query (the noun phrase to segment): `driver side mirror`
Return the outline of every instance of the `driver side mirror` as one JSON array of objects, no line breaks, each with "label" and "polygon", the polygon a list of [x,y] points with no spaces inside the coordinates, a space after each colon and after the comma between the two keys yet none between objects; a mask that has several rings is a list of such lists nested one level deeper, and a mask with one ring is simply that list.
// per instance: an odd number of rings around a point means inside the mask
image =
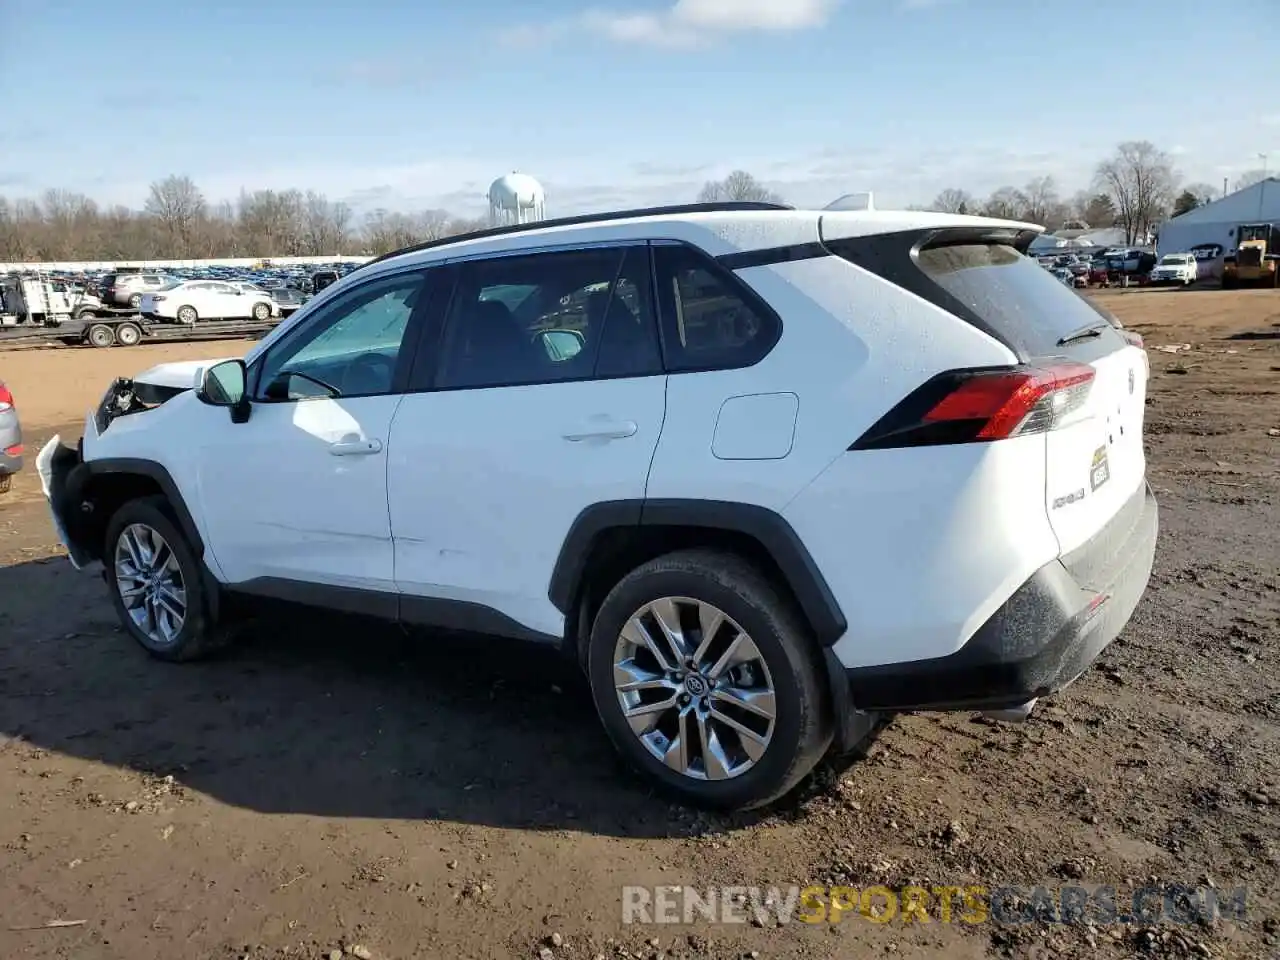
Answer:
[{"label": "driver side mirror", "polygon": [[242,423],[248,420],[251,407],[247,395],[247,375],[245,363],[239,358],[218,363],[202,371],[201,378],[195,389],[198,400],[209,405],[229,408],[233,422]]}]

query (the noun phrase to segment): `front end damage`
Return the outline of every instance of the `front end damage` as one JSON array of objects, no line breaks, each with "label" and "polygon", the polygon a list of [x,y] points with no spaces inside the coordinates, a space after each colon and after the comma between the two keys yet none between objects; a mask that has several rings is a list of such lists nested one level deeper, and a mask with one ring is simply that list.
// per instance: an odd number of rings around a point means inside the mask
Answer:
[{"label": "front end damage", "polygon": [[37,455],[36,466],[60,542],[67,548],[71,563],[81,570],[101,560],[105,525],[116,505],[129,496],[148,492],[155,482],[127,472],[94,470],[93,445],[119,419],[153,410],[192,388],[200,373],[210,362],[162,364],[132,378],[116,378],[86,420],[84,435],[74,447],[63,442],[60,436],[53,437]]}]

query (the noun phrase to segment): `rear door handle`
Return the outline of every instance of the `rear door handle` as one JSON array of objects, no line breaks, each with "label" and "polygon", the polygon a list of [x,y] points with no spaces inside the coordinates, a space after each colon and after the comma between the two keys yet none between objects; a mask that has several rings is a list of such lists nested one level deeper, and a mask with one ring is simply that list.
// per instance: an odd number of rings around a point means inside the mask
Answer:
[{"label": "rear door handle", "polygon": [[629,438],[637,433],[638,429],[637,423],[633,421],[623,421],[604,420],[585,426],[576,432],[562,434],[563,438],[571,442],[580,442],[590,440],[608,440]]},{"label": "rear door handle", "polygon": [[382,442],[377,439],[367,439],[347,438],[330,444],[329,449],[330,453],[335,456],[355,456],[376,454],[382,451]]}]

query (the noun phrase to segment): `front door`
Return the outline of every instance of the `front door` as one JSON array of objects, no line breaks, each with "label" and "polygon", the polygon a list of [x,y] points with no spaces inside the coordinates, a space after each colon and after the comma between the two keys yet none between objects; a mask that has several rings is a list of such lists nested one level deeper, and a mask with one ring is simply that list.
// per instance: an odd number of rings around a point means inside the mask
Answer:
[{"label": "front door", "polygon": [[394,594],[393,558],[386,492],[389,429],[411,364],[415,325],[429,285],[426,272],[420,269],[372,278],[314,312],[256,359],[249,370],[252,410],[247,423],[232,423],[229,417],[191,454],[199,459],[199,490],[213,555],[228,581],[287,596],[290,584],[346,587]]},{"label": "front door", "polygon": [[665,388],[652,306],[648,248],[642,244],[476,260],[455,266],[456,285],[434,362],[418,362],[413,391],[403,400],[392,427],[388,483],[397,583],[406,596],[465,602],[488,610],[474,621],[478,628],[502,630],[504,625],[560,636],[564,620],[547,595],[559,549],[580,511],[597,501],[642,498],[665,412]]}]

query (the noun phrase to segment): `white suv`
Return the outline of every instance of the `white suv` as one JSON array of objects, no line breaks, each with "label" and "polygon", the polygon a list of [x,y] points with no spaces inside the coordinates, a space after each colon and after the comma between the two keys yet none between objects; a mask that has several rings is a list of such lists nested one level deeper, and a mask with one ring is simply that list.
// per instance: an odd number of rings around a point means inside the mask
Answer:
[{"label": "white suv", "polygon": [[730,808],[761,805],[789,790],[829,750],[851,749],[883,715],[912,710],[982,710],[1017,714],[1078,677],[1127,622],[1149,578],[1158,524],[1141,445],[1148,366],[1139,340],[1021,254],[1038,227],[933,213],[800,211],[766,204],[708,204],[543,222],[422,245],[375,261],[327,289],[238,361],[166,365],[114,385],[87,423],[79,451],[52,441],[37,460],[60,533],[78,567],[99,561],[126,630],[157,658],[186,661],[215,647],[253,600],[281,600],[421,626],[508,635],[563,649],[583,666],[608,736],[652,782],[691,802]]}]

